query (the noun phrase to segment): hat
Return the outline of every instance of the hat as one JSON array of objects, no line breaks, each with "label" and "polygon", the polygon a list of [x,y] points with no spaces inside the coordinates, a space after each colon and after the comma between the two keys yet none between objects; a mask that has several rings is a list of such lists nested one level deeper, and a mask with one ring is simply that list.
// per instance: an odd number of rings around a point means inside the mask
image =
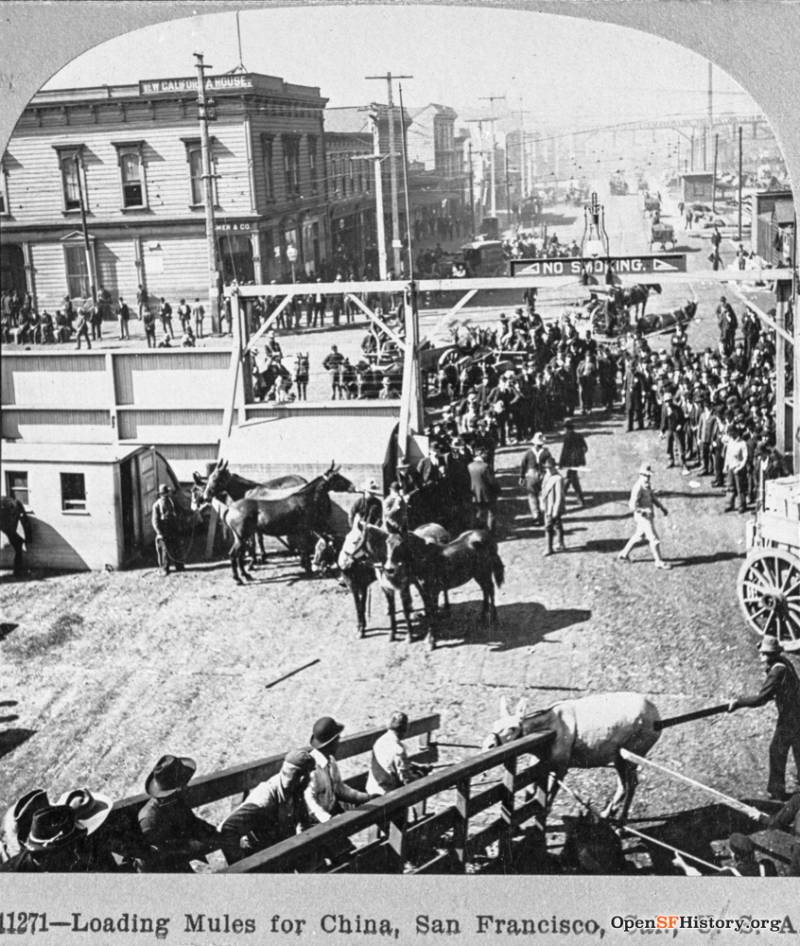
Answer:
[{"label": "hat", "polygon": [[382,497],[382,491],[378,487],[377,483],[374,479],[370,479],[364,483],[363,488],[363,492]]},{"label": "hat", "polygon": [[313,726],[312,735],[310,742],[312,747],[318,749],[323,747],[334,741],[341,734],[345,725],[337,723],[333,718],[325,716],[317,720]]},{"label": "hat", "polygon": [[503,378],[509,379],[513,379],[517,376],[516,375],[514,371],[510,369],[507,369],[503,374]]},{"label": "hat", "polygon": [[196,769],[196,763],[193,759],[186,757],[177,757],[173,755],[164,755],[159,760],[146,780],[145,785],[145,792],[154,798],[165,797],[185,786],[191,779]]},{"label": "hat", "polygon": [[66,806],[72,809],[79,826],[84,828],[89,836],[100,828],[109,815],[112,807],[112,801],[110,797],[100,793],[93,793],[89,790],[84,788],[75,790],[65,793],[59,799],[57,804]]},{"label": "hat", "polygon": [[531,443],[535,445],[543,445],[545,442],[545,438],[542,432],[535,432],[532,438]]},{"label": "hat", "polygon": [[734,856],[741,857],[746,857],[754,854],[755,850],[754,842],[746,835],[737,832],[730,835],[728,840],[728,844],[731,852]]},{"label": "hat", "polygon": [[767,635],[765,634],[762,639],[759,649],[759,653],[770,654],[779,654],[782,650],[782,649],[776,637],[772,635]]},{"label": "hat", "polygon": [[50,807],[50,803],[45,790],[41,789],[34,789],[24,795],[12,806],[8,810],[3,820],[3,829],[6,834],[15,834],[20,843],[24,843],[29,833],[33,817],[36,812]]},{"label": "hat", "polygon": [[52,851],[61,849],[72,844],[86,834],[86,830],[78,824],[73,809],[65,805],[58,805],[45,808],[36,812],[33,816],[30,832],[25,842],[25,847],[32,851]]},{"label": "hat", "polygon": [[641,475],[645,475],[649,476],[652,475],[652,466],[648,463],[644,463],[640,466],[639,473]]},{"label": "hat", "polygon": [[306,749],[297,749],[289,752],[284,758],[281,770],[287,774],[291,774],[297,771],[304,773],[310,773],[315,767],[315,761]]},{"label": "hat", "polygon": [[170,492],[170,488],[167,484],[163,483],[158,486],[158,492],[159,496],[164,495],[168,495]]},{"label": "hat", "polygon": [[574,422],[571,420],[566,420],[563,425],[565,429],[574,429]]}]

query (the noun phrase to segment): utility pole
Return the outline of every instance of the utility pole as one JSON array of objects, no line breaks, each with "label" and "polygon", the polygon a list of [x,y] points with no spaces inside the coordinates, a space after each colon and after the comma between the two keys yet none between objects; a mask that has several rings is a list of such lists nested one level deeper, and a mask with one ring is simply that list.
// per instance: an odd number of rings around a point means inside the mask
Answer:
[{"label": "utility pole", "polygon": [[386,248],[383,192],[381,163],[386,156],[380,153],[380,135],[378,115],[379,108],[370,109],[370,119],[372,123],[373,147],[373,153],[369,155],[354,156],[351,160],[367,160],[373,162],[376,209],[376,235],[378,254],[379,279],[384,280],[388,279]]},{"label": "utility pole", "polygon": [[509,176],[509,168],[508,149],[506,146],[505,153],[505,194],[506,200],[507,224],[510,225],[511,219],[510,189]]},{"label": "utility pole", "polygon": [[[400,239],[399,223],[398,190],[395,143],[395,128],[392,79],[413,79],[412,75],[394,75],[389,71],[385,75],[364,77],[369,80],[385,80],[387,84],[387,95],[389,126],[388,133],[388,139],[390,170],[390,187],[392,222],[393,269],[395,277],[399,277],[401,269],[401,255],[402,243]],[[401,114],[401,123],[404,118]]]},{"label": "utility pole", "polygon": [[474,237],[476,231],[475,220],[474,178],[473,155],[472,143],[470,139],[468,143],[469,179],[470,216],[471,228],[471,236]]},{"label": "utility pole", "polygon": [[717,133],[714,137],[713,171],[712,174],[712,214],[716,212],[716,195],[717,173],[719,134]]},{"label": "utility pole", "polygon": [[713,65],[709,60],[708,65],[708,131],[709,140],[713,130]]},{"label": "utility pole", "polygon": [[[738,128],[738,221],[738,241],[742,242],[742,195],[743,183],[742,179],[743,171],[743,140],[742,136],[743,130],[741,123]],[[796,409],[800,410],[800,406]]]},{"label": "utility pole", "polygon": [[495,129],[494,102],[505,99],[506,95],[489,95],[480,99],[485,100],[490,102],[491,115],[489,119],[491,130],[491,145],[490,178],[491,186],[490,209],[490,214],[493,218],[497,216],[496,198],[496,144]]},{"label": "utility pole", "polygon": [[219,288],[220,278],[215,226],[214,189],[214,176],[212,171],[208,125],[209,119],[209,103],[206,98],[205,79],[205,70],[212,67],[204,64],[203,53],[194,53],[198,79],[198,112],[201,141],[202,173],[204,189],[208,274],[209,309],[211,314],[212,330],[217,334],[220,330],[220,309]]},{"label": "utility pole", "polygon": [[[520,126],[519,124],[520,138],[520,156],[521,178],[520,184],[521,196],[522,202],[527,196],[526,146],[525,141],[526,136],[525,129],[525,115],[530,114],[529,110],[521,108],[512,114],[519,116]],[[520,104],[522,107],[522,99],[520,99]]]},{"label": "utility pole", "polygon": [[82,161],[81,148],[77,148],[74,154],[74,160],[77,184],[82,231],[87,269],[90,285],[90,292],[93,303],[97,303],[97,292],[94,259],[92,254],[88,232],[86,209],[86,205],[84,197],[82,178]]}]

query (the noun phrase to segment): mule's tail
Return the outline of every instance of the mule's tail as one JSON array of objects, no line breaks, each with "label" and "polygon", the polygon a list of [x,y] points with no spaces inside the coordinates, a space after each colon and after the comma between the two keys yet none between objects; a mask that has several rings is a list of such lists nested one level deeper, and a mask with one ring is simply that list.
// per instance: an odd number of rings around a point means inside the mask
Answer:
[{"label": "mule's tail", "polygon": [[27,547],[30,547],[32,543],[33,535],[32,525],[29,517],[22,503],[18,499],[17,506],[20,525],[22,525],[25,543]]}]

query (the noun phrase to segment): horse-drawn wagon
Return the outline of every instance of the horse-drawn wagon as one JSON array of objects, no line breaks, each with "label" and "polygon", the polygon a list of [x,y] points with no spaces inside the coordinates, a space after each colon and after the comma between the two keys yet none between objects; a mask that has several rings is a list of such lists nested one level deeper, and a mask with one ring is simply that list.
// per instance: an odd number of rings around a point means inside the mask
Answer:
[{"label": "horse-drawn wagon", "polygon": [[647,192],[644,197],[644,212],[649,213],[661,210],[661,201],[658,196]]},{"label": "horse-drawn wagon", "polygon": [[674,249],[675,241],[674,229],[672,225],[661,222],[651,224],[650,237],[650,248],[657,244],[664,250]]},{"label": "horse-drawn wagon", "polygon": [[800,651],[800,476],[795,475],[765,482],[763,507],[749,526],[747,538],[748,553],[738,575],[737,592],[741,608],[749,627],[760,635],[768,634],[776,637],[786,651]]}]

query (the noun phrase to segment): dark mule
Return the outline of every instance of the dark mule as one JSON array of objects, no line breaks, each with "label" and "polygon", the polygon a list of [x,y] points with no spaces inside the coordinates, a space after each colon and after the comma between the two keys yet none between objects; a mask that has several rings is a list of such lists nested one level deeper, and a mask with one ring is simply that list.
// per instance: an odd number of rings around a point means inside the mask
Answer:
[{"label": "dark mule", "polygon": [[[364,636],[366,629],[366,601],[369,586],[377,580],[386,600],[390,626],[390,641],[395,641],[397,632],[395,605],[395,586],[386,580],[383,573],[383,566],[386,560],[386,544],[389,533],[379,527],[365,524],[359,520],[345,539],[338,560],[341,573],[352,594],[357,616],[357,629],[360,637]],[[430,523],[417,528],[413,534],[426,543],[446,544],[450,538],[446,530],[436,523]],[[411,640],[411,606],[410,587],[400,591],[406,622],[408,639]]]},{"label": "dark mule", "polygon": [[[32,543],[32,527],[28,516],[22,503],[17,498],[2,496],[0,500],[0,530],[7,538],[14,550],[14,561],[13,570],[15,575],[21,574],[23,563],[23,544],[29,547]],[[18,527],[21,523],[25,539],[18,534]]]},{"label": "dark mule", "polygon": [[[305,477],[295,474],[289,474],[273,479],[261,484],[235,473],[230,472],[227,460],[220,460],[206,479],[196,472],[193,475],[195,485],[192,489],[193,508],[210,503],[212,499],[218,499],[225,505],[243,498],[252,498],[269,500],[285,498],[308,482]],[[257,534],[255,538],[258,544],[261,564],[267,560],[262,535]],[[291,550],[294,546],[292,537],[288,537],[288,546]],[[256,560],[255,548],[253,548],[253,560]]]},{"label": "dark mule", "polygon": [[384,576],[400,592],[411,583],[420,587],[429,617],[426,642],[432,650],[436,643],[433,621],[436,615],[436,605],[439,591],[447,591],[462,585],[473,579],[479,584],[483,594],[482,619],[489,613],[493,627],[498,623],[495,602],[495,585],[500,588],[504,580],[504,566],[492,537],[486,530],[468,530],[449,543],[441,546],[424,543],[412,533],[388,536]]},{"label": "dark mule", "polygon": [[620,290],[618,300],[628,313],[633,309],[634,320],[644,317],[647,302],[651,292],[661,294],[663,288],[658,284],[645,285],[639,284],[634,285],[634,286]]},{"label": "dark mule", "polygon": [[329,493],[333,491],[343,492],[352,490],[353,484],[339,473],[333,462],[328,470],[285,498],[275,499],[244,498],[231,503],[222,518],[233,533],[233,544],[230,551],[230,559],[234,580],[241,585],[241,578],[252,579],[244,567],[243,556],[248,540],[257,534],[276,536],[297,536],[302,565],[307,575],[311,573],[311,551],[314,545],[314,533],[325,529],[331,508]]}]

